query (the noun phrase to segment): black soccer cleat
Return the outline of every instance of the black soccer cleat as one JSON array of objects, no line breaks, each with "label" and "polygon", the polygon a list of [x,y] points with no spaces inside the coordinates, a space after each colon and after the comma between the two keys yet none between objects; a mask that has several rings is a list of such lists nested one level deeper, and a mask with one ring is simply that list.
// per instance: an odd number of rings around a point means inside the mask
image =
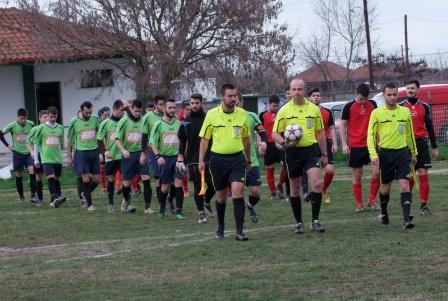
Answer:
[{"label": "black soccer cleat", "polygon": [[415,226],[416,225],[411,222],[413,217],[411,216],[408,218],[403,220],[402,227],[403,230],[407,230],[411,229],[415,227]]},{"label": "black soccer cleat", "polygon": [[321,225],[320,224],[318,220],[314,220],[311,225],[311,228],[312,232],[323,233],[325,232],[325,228]]},{"label": "black soccer cleat", "polygon": [[390,227],[390,223],[388,215],[380,215],[379,217],[381,226],[384,228],[388,228]]},{"label": "black soccer cleat", "polygon": [[235,240],[240,241],[246,241],[250,239],[246,236],[246,234],[242,232],[240,233],[236,233]]},{"label": "black soccer cleat", "polygon": [[422,204],[419,212],[421,216],[431,215],[432,213],[429,208],[426,204]]},{"label": "black soccer cleat", "polygon": [[217,240],[221,240],[224,239],[224,228],[219,226],[218,226],[216,231],[215,233],[215,237]]},{"label": "black soccer cleat", "polygon": [[297,234],[304,234],[305,232],[304,228],[303,223],[298,223],[295,228],[294,233]]}]

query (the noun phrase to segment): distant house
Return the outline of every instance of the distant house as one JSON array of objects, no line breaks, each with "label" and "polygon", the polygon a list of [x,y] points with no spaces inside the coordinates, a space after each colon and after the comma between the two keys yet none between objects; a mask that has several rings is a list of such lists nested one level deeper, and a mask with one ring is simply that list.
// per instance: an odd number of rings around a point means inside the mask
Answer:
[{"label": "distant house", "polygon": [[[375,84],[381,84],[385,83],[389,81],[393,81],[403,77],[401,73],[394,72],[387,64],[384,63],[380,64],[373,64],[373,73],[375,81]],[[352,81],[357,82],[369,81],[369,70],[368,65],[364,65],[352,71],[351,77]]]},{"label": "distant house", "polygon": [[7,122],[15,119],[17,108],[26,107],[29,112],[29,118],[36,121],[38,111],[49,106],[56,106],[60,112],[60,122],[67,127],[70,119],[77,114],[81,101],[91,101],[94,105],[94,112],[104,106],[111,106],[114,100],[136,98],[135,83],[130,79],[121,75],[120,68],[126,68],[127,64],[124,59],[116,55],[87,49],[83,51],[76,50],[52,36],[47,32],[32,22],[30,14],[24,11],[13,8],[0,10],[0,127],[4,126]]},{"label": "distant house", "polygon": [[314,65],[302,72],[296,75],[298,77],[303,78],[307,83],[308,86],[314,86],[319,87],[324,90],[331,90],[332,87],[339,86],[347,80],[348,70],[344,67],[335,63],[329,61],[325,61]]}]

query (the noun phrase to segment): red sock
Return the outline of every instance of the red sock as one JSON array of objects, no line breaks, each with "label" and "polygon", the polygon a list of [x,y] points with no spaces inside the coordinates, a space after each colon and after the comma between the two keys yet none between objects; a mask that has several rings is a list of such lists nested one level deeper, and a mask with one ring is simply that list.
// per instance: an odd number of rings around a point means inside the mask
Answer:
[{"label": "red sock", "polygon": [[372,178],[371,180],[370,193],[368,201],[369,203],[375,201],[376,197],[377,194],[380,187],[380,179],[378,178]]},{"label": "red sock", "polygon": [[360,184],[352,184],[352,191],[355,199],[355,203],[356,207],[361,207],[363,206],[362,193],[362,185]]},{"label": "red sock", "polygon": [[271,194],[274,193],[275,193],[275,181],[274,177],[275,167],[267,167],[266,170],[266,181],[267,183]]},{"label": "red sock", "polygon": [[427,174],[425,175],[419,175],[420,187],[420,201],[422,204],[426,204],[428,202],[429,196],[429,183],[428,176]]},{"label": "red sock", "polygon": [[410,180],[410,192],[412,193],[415,182],[414,183],[414,179],[411,175]]},{"label": "red sock", "polygon": [[284,167],[282,167],[279,178],[278,187],[282,187],[284,185],[286,178],[286,168]]},{"label": "red sock", "polygon": [[183,189],[184,193],[188,193],[189,192],[188,181],[188,177],[184,177],[183,182]]},{"label": "red sock", "polygon": [[107,188],[106,183],[106,175],[105,166],[103,165],[101,165],[100,170],[100,176],[101,184],[104,192]]},{"label": "red sock", "polygon": [[117,190],[121,188],[121,173],[118,169],[115,175],[115,186]]},{"label": "red sock", "polygon": [[333,172],[329,173],[325,172],[324,177],[324,179],[322,189],[323,192],[326,192],[333,179],[334,175],[334,173]]}]

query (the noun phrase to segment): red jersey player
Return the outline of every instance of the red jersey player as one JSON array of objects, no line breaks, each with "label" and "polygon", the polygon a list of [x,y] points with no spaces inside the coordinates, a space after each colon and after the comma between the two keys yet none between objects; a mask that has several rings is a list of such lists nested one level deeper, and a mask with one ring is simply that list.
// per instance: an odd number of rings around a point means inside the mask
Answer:
[{"label": "red jersey player", "polygon": [[[365,84],[361,84],[357,86],[356,95],[356,99],[347,102],[343,109],[340,125],[340,133],[343,153],[349,156],[348,166],[352,168],[353,174],[352,189],[355,200],[356,212],[363,212],[362,184],[363,166],[370,163],[370,159],[367,144],[367,136],[369,119],[372,112],[377,106],[373,100],[369,100],[368,97],[370,90],[369,86]],[[375,199],[380,186],[379,169],[378,165],[371,165],[371,179],[370,194],[368,200],[368,206],[374,210],[379,210],[377,203]]]},{"label": "red jersey player", "polygon": [[324,107],[320,106],[321,97],[320,95],[320,91],[317,87],[308,91],[308,96],[311,101],[320,107],[320,109],[324,125],[324,131],[327,144],[328,159],[328,163],[325,167],[324,172],[324,179],[322,187],[322,195],[324,203],[329,204],[330,202],[330,198],[327,192],[327,190],[333,179],[335,171],[334,159],[333,155],[337,153],[338,149],[335,126],[334,120],[332,112],[328,109]]},{"label": "red jersey player", "polygon": [[[439,152],[433,125],[430,108],[428,104],[418,99],[417,97],[420,85],[419,81],[415,80],[412,80],[407,83],[406,89],[408,98],[400,105],[406,106],[411,111],[414,133],[416,140],[416,144],[418,153],[415,168],[417,168],[419,179],[420,203],[421,203],[420,214],[422,215],[426,215],[431,213],[427,205],[429,197],[429,190],[428,169],[432,167],[428,146],[428,137],[431,144],[433,158],[437,159],[439,155]],[[410,186],[411,193],[414,184],[413,180],[411,177]]]}]

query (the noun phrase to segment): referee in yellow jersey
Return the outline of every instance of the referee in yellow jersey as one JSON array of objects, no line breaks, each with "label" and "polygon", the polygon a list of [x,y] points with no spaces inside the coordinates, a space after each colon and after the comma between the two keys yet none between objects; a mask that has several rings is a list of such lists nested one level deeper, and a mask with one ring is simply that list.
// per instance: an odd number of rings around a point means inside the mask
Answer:
[{"label": "referee in yellow jersey", "polygon": [[[273,130],[273,139],[285,148],[285,159],[290,185],[291,194],[290,201],[293,213],[297,223],[295,231],[296,234],[303,234],[305,231],[303,225],[301,208],[300,189],[301,179],[304,169],[311,184],[311,191],[309,194],[312,210],[312,217],[311,230],[320,233],[326,232],[324,228],[319,222],[319,216],[322,200],[320,173],[320,162],[325,167],[328,162],[327,145],[324,132],[324,127],[321,114],[319,107],[312,103],[305,97],[306,89],[306,84],[304,80],[300,79],[293,79],[290,84],[290,92],[291,100],[281,108],[277,114]],[[286,142],[282,134],[288,125],[299,125],[303,130],[303,136],[297,143],[292,145]]]},{"label": "referee in yellow jersey", "polygon": [[370,117],[368,129],[368,149],[371,160],[371,164],[379,165],[381,178],[380,198],[381,210],[382,214],[380,216],[382,226],[386,228],[390,225],[387,209],[387,206],[389,201],[391,184],[394,179],[398,179],[401,198],[401,203],[403,214],[403,218],[402,229],[410,229],[414,227],[410,213],[410,206],[412,199],[412,195],[410,191],[409,183],[410,163],[415,164],[416,162],[417,151],[410,110],[407,108],[397,105],[397,98],[398,89],[394,83],[386,83],[383,88],[383,92],[385,101],[385,105],[378,108],[373,111]]},{"label": "referee in yellow jersey", "polygon": [[198,167],[200,171],[205,169],[204,157],[207,151],[210,139],[213,141],[211,149],[210,164],[210,171],[214,187],[216,191],[216,206],[218,221],[218,225],[215,238],[220,239],[224,239],[224,224],[227,194],[227,187],[230,186],[232,195],[236,228],[236,234],[235,239],[239,241],[244,241],[248,240],[247,236],[243,233],[245,209],[244,196],[245,172],[251,168],[250,145],[250,140],[247,121],[247,113],[244,109],[236,107],[237,95],[237,90],[232,84],[224,84],[221,89],[221,105],[208,111],[199,134],[201,138],[199,156],[199,162]]}]

